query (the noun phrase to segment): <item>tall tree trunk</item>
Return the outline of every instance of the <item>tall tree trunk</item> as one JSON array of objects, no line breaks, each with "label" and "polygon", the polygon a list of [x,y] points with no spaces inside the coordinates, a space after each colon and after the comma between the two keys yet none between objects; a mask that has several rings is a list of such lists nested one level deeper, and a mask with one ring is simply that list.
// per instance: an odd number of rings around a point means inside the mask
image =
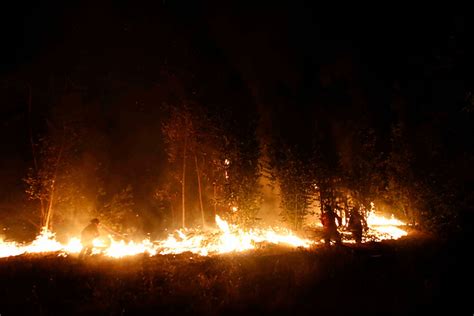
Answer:
[{"label": "tall tree trunk", "polygon": [[[48,205],[45,221],[44,226],[46,229],[50,230],[50,226],[52,214],[54,194],[55,188],[55,176],[52,180]],[[51,227],[52,229],[52,224]]]},{"label": "tall tree trunk", "polygon": [[194,153],[195,164],[197,179],[198,185],[198,189],[200,205],[201,215],[203,229],[206,226],[205,221],[203,204],[202,195],[201,181],[198,163],[197,155],[195,154]]},{"label": "tall tree trunk", "polygon": [[299,230],[298,229],[298,194],[295,194],[295,231]]},{"label": "tall tree trunk", "polygon": [[57,174],[60,162],[61,162],[62,155],[65,143],[65,128],[63,125],[63,132],[61,145],[55,165],[55,170],[53,176],[48,206],[46,214],[45,225],[46,229],[52,229],[52,224],[53,206],[54,196],[56,185]]},{"label": "tall tree trunk", "polygon": [[213,186],[213,192],[214,208],[214,219],[217,213],[217,191],[216,184],[214,181]]},{"label": "tall tree trunk", "polygon": [[[39,171],[34,141],[32,123],[32,89],[31,85],[27,82],[28,94],[28,117],[29,133],[29,137],[31,148],[35,174],[38,175],[38,169]],[[45,217],[45,213],[44,200],[45,199],[41,198],[39,199],[40,205],[40,224],[41,226],[41,223]]]},{"label": "tall tree trunk", "polygon": [[344,224],[347,224],[347,222],[350,216],[348,200],[348,198],[346,194],[344,197]]},{"label": "tall tree trunk", "polygon": [[174,229],[176,227],[175,224],[175,215],[173,203],[174,200],[173,199],[170,203],[171,217],[172,228]]},{"label": "tall tree trunk", "polygon": [[184,139],[183,158],[183,164],[182,183],[182,227],[185,228],[185,190],[186,170],[186,160],[187,140],[187,135],[186,133]]},{"label": "tall tree trunk", "polygon": [[320,210],[321,214],[323,213],[324,209],[324,204],[323,189],[323,185],[321,182],[319,185],[319,191],[320,195],[319,193],[320,201]]}]

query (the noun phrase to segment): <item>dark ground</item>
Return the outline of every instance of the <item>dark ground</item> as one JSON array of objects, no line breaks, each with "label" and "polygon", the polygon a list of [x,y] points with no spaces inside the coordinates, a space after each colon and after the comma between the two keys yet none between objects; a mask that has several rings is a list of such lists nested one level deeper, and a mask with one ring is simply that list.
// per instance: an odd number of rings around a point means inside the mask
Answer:
[{"label": "dark ground", "polygon": [[472,261],[458,251],[469,251],[462,243],[456,244],[413,236],[403,240],[327,249],[301,250],[262,249],[251,253],[204,258],[190,255],[145,257],[137,257],[118,260],[96,257],[82,262],[73,257],[37,256],[28,256],[0,259],[0,314],[49,315],[83,314],[92,315],[172,314],[287,314],[349,315],[354,314],[437,314],[447,308],[450,315],[471,315],[474,310],[471,299],[472,271]]}]

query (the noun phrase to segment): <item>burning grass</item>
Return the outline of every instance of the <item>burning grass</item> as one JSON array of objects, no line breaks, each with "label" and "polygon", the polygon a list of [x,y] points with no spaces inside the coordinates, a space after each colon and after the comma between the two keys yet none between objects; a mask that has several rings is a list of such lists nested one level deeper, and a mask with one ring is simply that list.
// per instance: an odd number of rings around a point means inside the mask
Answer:
[{"label": "burning grass", "polygon": [[[169,235],[166,240],[153,241],[146,239],[139,242],[133,241],[116,240],[109,236],[108,242],[98,238],[94,242],[94,254],[100,253],[108,257],[119,258],[141,254],[146,254],[152,256],[159,254],[177,254],[189,252],[203,256],[207,256],[211,254],[221,254],[235,252],[241,252],[256,249],[262,244],[284,245],[296,248],[309,248],[318,244],[318,239],[302,238],[289,230],[278,228],[259,228],[246,230],[230,224],[216,216],[216,223],[219,229],[209,232],[205,232],[193,230],[178,230],[174,233]],[[64,256],[79,253],[82,248],[79,238],[71,238],[66,244],[62,244],[56,240],[54,233],[44,229],[31,244],[20,244],[13,242],[5,242],[0,239],[0,257],[16,256],[27,253],[39,253],[58,252]],[[387,239],[398,239],[408,233],[400,227],[405,224],[394,218],[387,218],[371,213],[368,219],[369,230],[366,237],[367,240],[377,241]]]}]

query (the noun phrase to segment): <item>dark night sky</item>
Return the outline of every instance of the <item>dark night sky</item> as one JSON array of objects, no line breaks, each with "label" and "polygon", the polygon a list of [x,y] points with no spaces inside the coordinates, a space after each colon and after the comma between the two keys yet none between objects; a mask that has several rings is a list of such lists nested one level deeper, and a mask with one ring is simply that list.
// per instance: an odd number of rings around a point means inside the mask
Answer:
[{"label": "dark night sky", "polygon": [[[409,10],[405,8],[380,7],[365,11],[355,11],[350,8],[326,11],[313,1],[291,1],[281,4],[246,4],[240,1],[206,1],[191,4],[186,1],[165,0],[135,3],[124,1],[68,2],[16,6],[2,11],[0,29],[2,44],[0,60],[1,169],[3,200],[20,193],[21,180],[31,162],[27,125],[27,83],[33,86],[34,129],[41,131],[51,108],[48,94],[53,86],[69,85],[86,87],[88,102],[96,102],[105,119],[97,123],[104,131],[111,128],[118,155],[146,133],[145,128],[129,135],[128,130],[118,128],[116,124],[130,127],[154,125],[145,119],[152,109],[153,94],[142,93],[159,81],[164,68],[188,79],[187,93],[217,108],[222,100],[232,99],[237,108],[245,104],[250,108],[262,106],[272,113],[267,128],[287,130],[282,137],[298,140],[306,131],[300,128],[300,122],[311,124],[312,114],[327,118],[325,125],[365,116],[376,128],[383,139],[388,137],[388,124],[396,117],[403,117],[415,130],[435,116],[445,117],[465,106],[466,93],[472,89],[473,53],[470,17],[462,8],[435,12]],[[449,142],[457,150],[468,140],[461,129]],[[395,95],[400,95],[406,102],[404,106],[394,105]],[[146,105],[136,111],[139,101]],[[136,151],[147,146],[146,139],[142,148],[138,143]]]},{"label": "dark night sky", "polygon": [[[368,101],[369,111],[383,122],[390,114],[389,100],[395,85],[415,99],[417,108],[412,110],[414,119],[438,108],[442,111],[454,90],[468,91],[472,84],[470,73],[473,67],[470,59],[471,23],[462,10],[450,12],[446,8],[436,12],[408,10],[404,8],[374,8],[370,11],[327,10],[310,1],[295,1],[278,4],[247,4],[235,1],[225,5],[213,0],[190,4],[185,1],[148,1],[135,6],[126,1],[106,2],[100,4],[89,2],[48,2],[31,6],[24,4],[2,10],[2,52],[1,61],[2,85],[17,86],[23,81],[47,81],[52,76],[87,76],[91,86],[100,89],[100,77],[111,76],[125,82],[153,82],[161,67],[167,63],[207,80],[218,80],[216,76],[232,76],[244,82],[256,102],[271,104],[277,113],[305,111],[297,108],[311,105],[322,83],[340,80],[357,87]],[[12,103],[3,102],[2,118],[8,130],[18,117],[24,115],[24,104],[20,104],[17,95]],[[19,135],[18,143],[24,141],[24,135],[17,129],[7,134]],[[440,83],[446,89],[445,93],[432,94]],[[206,78],[206,72],[213,74]]]}]

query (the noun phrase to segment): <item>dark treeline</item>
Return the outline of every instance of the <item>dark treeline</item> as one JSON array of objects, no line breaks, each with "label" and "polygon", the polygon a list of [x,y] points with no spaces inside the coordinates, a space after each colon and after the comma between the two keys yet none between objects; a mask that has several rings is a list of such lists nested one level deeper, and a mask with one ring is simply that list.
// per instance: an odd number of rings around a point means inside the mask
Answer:
[{"label": "dark treeline", "polygon": [[[245,5],[207,2],[192,5],[183,1],[155,1],[134,7],[121,3],[45,5],[17,11],[13,23],[24,42],[8,37],[0,84],[2,157],[1,180],[0,223],[9,229],[7,236],[33,234],[43,225],[70,232],[84,224],[91,216],[99,216],[107,226],[123,233],[157,233],[183,226],[212,226],[216,213],[238,223],[253,224],[272,214],[294,229],[301,229],[322,204],[331,205],[343,213],[353,206],[369,210],[373,201],[380,210],[393,213],[419,228],[449,232],[469,224],[472,215],[473,165],[473,121],[472,70],[469,22],[463,15],[423,16],[423,24],[415,14],[405,17],[403,26],[396,19],[380,15],[358,17],[322,12],[305,2],[276,5],[253,5],[250,11]],[[269,198],[263,186],[271,186],[278,197],[273,209],[262,211],[262,207]]]}]

